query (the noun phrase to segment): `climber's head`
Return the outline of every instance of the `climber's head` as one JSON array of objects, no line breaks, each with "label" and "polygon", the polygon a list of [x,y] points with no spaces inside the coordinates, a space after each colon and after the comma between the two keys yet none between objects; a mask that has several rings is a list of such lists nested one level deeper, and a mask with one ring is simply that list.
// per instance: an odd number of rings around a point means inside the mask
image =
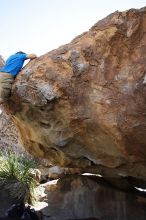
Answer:
[{"label": "climber's head", "polygon": [[25,52],[19,51],[17,52],[15,53],[17,54],[25,54]]}]

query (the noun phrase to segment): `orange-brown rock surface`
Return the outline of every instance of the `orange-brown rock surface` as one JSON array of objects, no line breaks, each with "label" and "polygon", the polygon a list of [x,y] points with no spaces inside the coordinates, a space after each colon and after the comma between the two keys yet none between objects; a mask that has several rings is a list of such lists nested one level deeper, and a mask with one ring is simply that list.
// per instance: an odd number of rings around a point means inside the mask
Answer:
[{"label": "orange-brown rock surface", "polygon": [[70,43],[60,47],[30,62],[21,72],[17,78],[13,88],[11,100],[6,107],[12,113],[15,125],[19,128],[25,148],[33,154],[49,160],[55,165],[66,167],[76,167],[96,172],[106,176],[111,176],[115,175],[124,176],[134,176],[140,178],[146,179],[146,140],[145,136],[146,132],[146,7],[139,10],[133,9],[123,12],[116,12],[95,24],[88,32],[84,33],[76,38]]}]

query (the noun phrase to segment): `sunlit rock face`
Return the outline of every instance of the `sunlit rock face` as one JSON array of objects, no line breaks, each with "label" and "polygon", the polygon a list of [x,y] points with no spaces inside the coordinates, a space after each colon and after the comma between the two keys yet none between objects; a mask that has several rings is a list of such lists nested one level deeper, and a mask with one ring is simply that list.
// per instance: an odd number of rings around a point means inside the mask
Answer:
[{"label": "sunlit rock face", "polygon": [[146,160],[146,140],[145,136],[146,132],[146,8],[138,10],[134,9],[123,12],[116,12],[95,24],[88,32],[84,33],[76,38],[70,43],[48,53],[30,62],[21,72],[17,78],[13,88],[11,100],[7,104],[7,108],[12,113],[15,125],[19,128],[25,148],[34,155],[50,160],[52,164],[64,167],[77,167],[86,170],[93,170],[107,176],[109,175],[132,176],[146,178],[145,162]]}]

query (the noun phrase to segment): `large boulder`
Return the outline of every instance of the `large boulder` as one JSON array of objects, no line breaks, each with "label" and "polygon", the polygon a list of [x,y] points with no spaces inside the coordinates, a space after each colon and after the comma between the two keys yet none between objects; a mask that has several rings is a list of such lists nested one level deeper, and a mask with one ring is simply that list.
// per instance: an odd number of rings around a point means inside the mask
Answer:
[{"label": "large boulder", "polygon": [[108,16],[94,25],[88,32],[84,33],[76,38],[70,43],[48,53],[28,63],[18,76],[13,87],[11,99],[5,106],[13,116],[14,122],[20,131],[25,148],[31,153],[37,156],[48,159],[52,164],[64,167],[77,167],[87,171],[100,173],[104,176],[131,176],[146,179],[146,140],[145,136],[146,128],[146,7],[139,10],[133,9],[123,12],[116,12]]}]

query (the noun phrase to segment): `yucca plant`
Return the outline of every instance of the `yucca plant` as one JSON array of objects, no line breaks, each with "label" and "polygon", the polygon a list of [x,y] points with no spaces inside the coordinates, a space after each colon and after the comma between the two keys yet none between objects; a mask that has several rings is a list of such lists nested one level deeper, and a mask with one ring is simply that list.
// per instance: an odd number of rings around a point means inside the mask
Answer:
[{"label": "yucca plant", "polygon": [[0,156],[0,185],[9,192],[11,197],[16,200],[20,202],[27,202],[32,205],[34,198],[34,191],[37,185],[37,183],[30,174],[30,169],[36,167],[36,163],[33,159],[29,159],[23,156],[21,156],[15,153],[9,152],[2,152]]}]

